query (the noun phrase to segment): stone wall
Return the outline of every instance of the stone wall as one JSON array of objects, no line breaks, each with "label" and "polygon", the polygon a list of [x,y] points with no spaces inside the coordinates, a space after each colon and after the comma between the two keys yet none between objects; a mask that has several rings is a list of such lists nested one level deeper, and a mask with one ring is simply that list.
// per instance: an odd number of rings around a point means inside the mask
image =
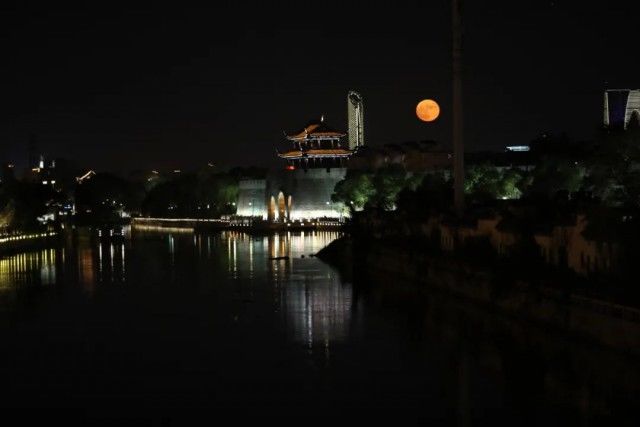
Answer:
[{"label": "stone wall", "polygon": [[285,183],[288,194],[292,197],[291,204],[290,219],[293,220],[319,218],[321,217],[340,218],[343,214],[343,208],[342,204],[332,202],[331,199],[336,184],[345,178],[347,170],[346,168],[335,168],[325,169],[321,169],[297,170],[289,172]]},{"label": "stone wall", "polygon": [[237,205],[237,216],[259,216],[265,219],[280,221],[286,219],[295,221],[322,218],[342,218],[345,214],[343,204],[332,202],[331,198],[336,184],[346,177],[347,168],[319,168],[306,170],[300,169],[294,170],[272,171],[266,179],[254,180],[242,180],[239,184],[239,195]]},{"label": "stone wall", "polygon": [[359,268],[368,271],[372,278],[379,278],[384,282],[397,286],[403,283],[419,288],[437,289],[490,306],[507,314],[553,326],[576,337],[635,354],[640,354],[640,309],[590,297],[567,291],[561,283],[554,285],[536,285],[519,279],[506,288],[500,284],[500,277],[490,268],[481,270],[455,258],[438,256],[388,244],[381,241],[358,245],[350,250],[357,251]]},{"label": "stone wall", "polygon": [[266,219],[267,215],[266,195],[267,181],[264,179],[255,179],[251,180],[243,180],[239,182],[239,191],[236,214],[240,216],[259,216]]}]

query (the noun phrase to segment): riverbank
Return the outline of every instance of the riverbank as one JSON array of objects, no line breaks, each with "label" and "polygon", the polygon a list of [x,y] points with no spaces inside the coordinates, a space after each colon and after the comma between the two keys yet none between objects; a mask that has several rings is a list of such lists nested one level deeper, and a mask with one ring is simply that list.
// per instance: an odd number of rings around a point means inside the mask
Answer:
[{"label": "riverbank", "polygon": [[6,255],[10,255],[17,252],[38,249],[49,246],[58,239],[59,236],[57,232],[49,231],[48,232],[30,233],[0,236],[0,256]]},{"label": "riverbank", "polygon": [[417,292],[428,291],[445,292],[502,312],[508,315],[560,329],[576,337],[594,342],[626,352],[640,355],[640,309],[630,305],[621,304],[590,296],[577,290],[572,284],[550,280],[544,283],[525,274],[508,274],[496,264],[489,262],[485,265],[467,261],[449,254],[441,254],[415,245],[377,239],[356,239],[345,237],[334,242],[318,253],[318,257],[337,266],[348,277],[366,274],[367,281],[381,286],[408,287]]},{"label": "riverbank", "polygon": [[261,221],[246,219],[207,219],[201,218],[197,219],[191,218],[133,218],[131,223],[133,227],[160,228],[175,228],[192,229],[195,231],[221,231],[228,230],[245,231],[251,233],[266,233],[288,231],[325,230],[338,230],[342,229],[344,224],[336,220],[319,220],[279,222]]}]

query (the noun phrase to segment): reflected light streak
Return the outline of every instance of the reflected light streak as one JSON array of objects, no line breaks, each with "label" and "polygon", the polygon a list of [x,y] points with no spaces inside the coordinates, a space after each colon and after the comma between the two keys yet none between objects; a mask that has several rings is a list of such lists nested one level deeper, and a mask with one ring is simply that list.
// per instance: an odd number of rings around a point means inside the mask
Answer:
[{"label": "reflected light streak", "polygon": [[183,234],[189,234],[194,232],[194,228],[170,227],[162,227],[158,226],[142,225],[136,224],[134,228],[136,231],[149,232],[171,233],[178,234],[182,233]]},{"label": "reflected light streak", "polygon": [[237,277],[237,271],[238,273],[237,264],[237,244],[235,238],[233,241],[233,269],[234,277]]},{"label": "reflected light streak", "polygon": [[113,279],[114,275],[114,257],[115,249],[113,244],[111,244],[110,247],[110,264],[111,276]]},{"label": "reflected light streak", "polygon": [[23,253],[17,254],[0,259],[0,290],[13,289],[17,287],[34,284],[47,285],[52,285],[56,283],[57,269],[56,263],[57,259],[57,254],[56,249],[47,249],[39,251]]},{"label": "reflected light streak", "polygon": [[[98,245],[98,280],[102,282],[103,264],[103,254],[102,245]],[[88,250],[89,254],[91,254],[91,250],[89,248]]]},{"label": "reflected light streak", "polygon": [[254,243],[253,238],[250,238],[249,241],[249,278],[253,278],[254,262],[253,251],[254,247]]},{"label": "reflected light streak", "polygon": [[125,263],[125,247],[123,244],[121,247],[121,257],[122,275],[122,280],[124,281],[126,276]]}]

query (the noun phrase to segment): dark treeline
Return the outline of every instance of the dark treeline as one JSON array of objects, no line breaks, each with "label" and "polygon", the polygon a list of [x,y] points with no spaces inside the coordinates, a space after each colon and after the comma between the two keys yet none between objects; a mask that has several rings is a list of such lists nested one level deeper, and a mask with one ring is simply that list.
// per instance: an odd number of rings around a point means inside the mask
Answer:
[{"label": "dark treeline", "polygon": [[127,178],[107,172],[92,174],[83,180],[72,179],[54,186],[44,185],[41,178],[7,179],[0,184],[0,226],[4,232],[18,232],[41,229],[63,221],[71,221],[78,224],[97,224],[127,221],[130,216],[182,217],[201,217],[214,218],[235,213],[235,205],[238,193],[238,181],[244,177],[263,176],[265,172],[257,168],[236,168],[221,172],[209,167],[193,172],[180,172],[160,173],[156,171],[131,173]]},{"label": "dark treeline", "polygon": [[[580,203],[585,206],[619,208],[637,211],[640,207],[640,128],[635,127],[625,131],[602,131],[595,142],[573,142],[566,135],[554,136],[545,135],[531,142],[531,152],[522,155],[527,159],[523,164],[498,164],[489,157],[483,160],[473,159],[467,162],[465,177],[465,190],[467,205],[471,207],[489,204],[501,200],[517,200],[530,203]],[[431,206],[442,210],[450,208],[452,197],[452,180],[450,171],[416,173],[406,171],[400,166],[395,165],[375,170],[349,170],[347,177],[336,186],[333,201],[345,203],[346,209],[354,211],[373,209],[393,210],[397,209],[417,215],[429,215]]]},{"label": "dark treeline", "polygon": [[[575,224],[577,216],[582,215],[588,220],[582,236],[600,245],[616,245],[621,248],[616,270],[618,283],[633,283],[637,272],[636,255],[640,248],[640,127],[632,126],[626,131],[602,130],[596,139],[590,142],[574,142],[565,135],[540,137],[530,143],[530,151],[521,155],[522,162],[505,163],[503,153],[496,153],[492,156],[469,156],[466,167],[465,187],[466,211],[462,219],[452,212],[453,196],[451,171],[424,173],[409,172],[396,165],[376,170],[350,170],[346,178],[336,186],[334,201],[343,202],[360,224],[374,224],[388,237],[398,236],[405,244],[415,236],[421,235],[421,228],[430,220],[438,218],[439,223],[475,227],[476,220],[491,214],[502,218],[498,228],[518,236],[518,243],[509,249],[509,265],[518,266],[518,275],[524,271],[544,271],[541,248],[534,243],[534,235],[559,226]],[[476,259],[485,259],[492,251],[485,242],[477,248],[467,247]],[[603,283],[610,279],[602,270],[589,276],[601,276]]]}]

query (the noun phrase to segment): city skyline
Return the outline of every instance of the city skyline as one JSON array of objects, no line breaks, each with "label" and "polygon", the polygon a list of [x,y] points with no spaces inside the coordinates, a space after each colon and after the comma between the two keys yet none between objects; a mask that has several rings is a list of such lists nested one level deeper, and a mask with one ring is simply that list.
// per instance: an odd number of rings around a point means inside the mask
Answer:
[{"label": "city skyline", "polygon": [[[6,41],[8,65],[1,72],[5,99],[0,134],[2,160],[25,166],[30,134],[38,136],[39,151],[54,157],[67,157],[94,169],[121,169],[191,167],[211,161],[221,166],[244,165],[276,166],[275,149],[285,142],[282,133],[321,115],[334,127],[347,130],[346,93],[355,89],[366,101],[367,144],[374,146],[408,140],[433,139],[450,146],[450,11],[446,3],[388,10],[371,5],[360,18],[358,5],[346,4],[341,7],[328,3],[317,8],[289,5],[276,10],[255,4],[242,8],[229,4],[208,8],[102,10],[94,6],[70,10],[4,7],[2,38]],[[566,132],[576,140],[589,139],[601,122],[603,89],[637,86],[637,59],[633,57],[633,5],[573,6],[565,2],[477,5],[467,2],[465,6],[465,138],[467,150],[493,149],[526,143],[543,132]],[[415,104],[424,97],[438,100],[443,114],[434,124],[419,123],[414,114]],[[275,21],[260,19],[268,13],[280,17]]]}]

